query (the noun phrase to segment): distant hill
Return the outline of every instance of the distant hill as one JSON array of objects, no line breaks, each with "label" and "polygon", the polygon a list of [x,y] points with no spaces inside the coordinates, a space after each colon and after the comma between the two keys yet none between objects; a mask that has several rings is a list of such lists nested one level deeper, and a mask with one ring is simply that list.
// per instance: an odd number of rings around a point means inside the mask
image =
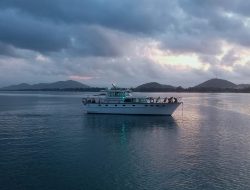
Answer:
[{"label": "distant hill", "polygon": [[0,90],[16,90],[17,89],[22,90],[31,88],[32,85],[30,85],[26,83],[20,83],[22,84],[8,86],[6,87],[0,88]]},{"label": "distant hill", "polygon": [[250,88],[250,84],[238,84],[236,88],[237,89],[246,89]]},{"label": "distant hill", "polygon": [[60,81],[52,83],[41,83],[32,85],[24,83],[19,84],[17,85],[13,85],[1,88],[0,89],[1,90],[43,90],[63,89],[69,89],[90,88],[90,87],[86,85],[76,81],[70,80],[66,80],[68,81]]},{"label": "distant hill", "polygon": [[[132,88],[133,91],[138,92],[237,92],[250,93],[250,84],[241,84],[237,85],[229,81],[223,79],[219,79],[215,78],[216,79],[211,79],[200,84],[196,86],[188,88],[182,88],[181,86],[175,87],[176,86],[162,84],[155,82],[146,83],[138,86],[136,88]],[[22,83],[17,85],[13,85],[1,88],[0,87],[0,91],[79,91],[86,92],[84,91],[94,92],[98,92],[101,90],[105,90],[105,88],[97,87],[91,87],[76,81],[70,80],[66,81],[61,81],[50,83],[40,83],[31,85],[26,83]]]},{"label": "distant hill", "polygon": [[201,89],[229,89],[233,89],[237,87],[237,85],[229,81],[223,79],[219,79],[215,78],[216,79],[211,79],[200,84],[192,88]]},{"label": "distant hill", "polygon": [[156,82],[149,82],[151,83],[146,83],[136,87],[135,89],[134,87],[134,91],[147,92],[157,92],[172,91],[176,89],[176,87],[169,85],[160,84]]}]

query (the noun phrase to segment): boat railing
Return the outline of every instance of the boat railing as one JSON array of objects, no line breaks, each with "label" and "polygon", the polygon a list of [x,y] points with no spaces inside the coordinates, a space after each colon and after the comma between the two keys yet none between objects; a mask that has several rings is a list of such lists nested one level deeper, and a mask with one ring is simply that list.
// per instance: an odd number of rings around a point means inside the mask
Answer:
[{"label": "boat railing", "polygon": [[182,101],[181,97],[167,97],[163,98],[159,97],[148,97],[143,99],[146,101],[141,101],[140,98],[133,98],[139,100],[128,102],[127,102],[121,99],[108,99],[104,97],[96,96],[90,96],[88,97],[84,97],[82,100],[83,103],[86,104],[95,104],[112,103],[137,103],[148,104],[146,103],[153,104],[159,104],[176,103],[182,103]]},{"label": "boat railing", "polygon": [[147,97],[147,99],[149,102],[150,103],[180,103],[181,101],[181,97],[164,97],[166,98],[158,97],[159,98],[153,97]]}]

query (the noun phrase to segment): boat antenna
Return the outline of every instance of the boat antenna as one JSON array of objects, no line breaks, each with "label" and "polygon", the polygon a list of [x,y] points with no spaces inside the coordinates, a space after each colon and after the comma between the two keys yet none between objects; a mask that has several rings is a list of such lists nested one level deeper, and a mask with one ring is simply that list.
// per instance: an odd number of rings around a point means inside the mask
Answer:
[{"label": "boat antenna", "polygon": [[116,86],[113,82],[112,85],[115,90],[116,88]]}]

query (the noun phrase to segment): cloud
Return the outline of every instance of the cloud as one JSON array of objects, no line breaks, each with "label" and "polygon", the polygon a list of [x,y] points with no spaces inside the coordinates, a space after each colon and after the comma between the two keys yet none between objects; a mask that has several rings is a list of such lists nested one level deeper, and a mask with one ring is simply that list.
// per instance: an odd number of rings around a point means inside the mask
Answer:
[{"label": "cloud", "polygon": [[89,0],[85,1],[75,0],[71,1],[67,0],[44,1],[35,3],[31,0],[23,2],[16,0],[2,0],[0,3],[1,15],[0,13],[1,28],[5,28],[2,32],[1,38],[8,42],[14,43],[20,47],[32,49],[38,51],[58,51],[67,48],[71,45],[73,39],[77,38],[83,45],[80,49],[84,50],[83,55],[93,52],[102,55],[107,56],[110,52],[101,52],[100,44],[105,44],[110,51],[112,57],[114,53],[113,47],[109,47],[110,42],[98,30],[94,31],[92,26],[97,26],[108,29],[133,34],[138,37],[151,37],[159,40],[162,44],[162,48],[166,48],[178,52],[192,52],[214,54],[220,50],[220,41],[224,40],[243,45],[250,46],[249,35],[250,35],[249,28],[242,20],[245,14],[239,14],[239,10],[235,10],[235,6],[238,7],[246,2],[237,3],[237,1],[227,2],[229,1],[199,1],[195,0],[175,1],[168,2],[160,0],[154,1],[143,0],[135,1],[130,0],[126,1],[118,1],[114,0],[102,1],[97,1]]},{"label": "cloud", "polygon": [[101,26],[133,32],[145,32],[157,30],[163,27],[158,20],[164,17],[164,23],[166,24],[171,15],[169,15],[167,10],[172,10],[176,4],[175,2],[166,2],[161,0],[157,0],[153,2],[146,0],[132,1],[134,0],[123,1],[109,0],[105,1],[91,0],[87,0],[83,1],[79,0],[56,0],[52,1],[46,0],[39,2],[35,2],[31,0],[27,0],[22,2],[17,0],[1,0],[0,5],[1,9],[14,9],[20,12],[40,19],[51,20],[55,22],[59,22],[73,24],[90,24],[101,25]]},{"label": "cloud", "polygon": [[17,55],[15,51],[15,48],[12,46],[7,44],[3,44],[5,43],[0,42],[0,55],[6,56],[4,55],[9,56],[16,57],[14,56],[18,56]]},{"label": "cloud", "polygon": [[240,56],[237,52],[237,49],[233,49],[229,50],[223,57],[222,56],[221,63],[225,65],[234,66],[236,62],[240,60]]},{"label": "cloud", "polygon": [[[250,80],[245,73],[249,71],[248,64],[250,59],[247,55],[250,47],[250,23],[249,14],[250,3],[246,0],[202,0],[179,0],[171,1],[157,0],[153,1],[147,0],[129,0],[125,1],[115,0],[108,0],[104,1],[98,0],[50,0],[38,1],[28,0],[24,1],[16,0],[0,0],[0,71],[2,81],[26,80],[27,82],[36,80],[40,81],[61,80],[74,77],[79,80],[86,80],[93,84],[101,83],[106,84],[115,81],[128,85],[154,81],[184,85],[189,85],[196,80],[204,80],[215,76],[226,77],[237,80]],[[186,57],[195,57],[195,63]],[[11,73],[15,73],[13,77],[9,77]],[[174,57],[171,63],[168,61]]]},{"label": "cloud", "polygon": [[30,49],[36,51],[44,52],[51,51],[56,51],[66,47],[69,42],[68,38],[61,29],[61,27],[54,27],[51,23],[39,21],[26,16],[19,16],[16,11],[8,10],[0,12],[0,40],[6,44],[10,44],[14,46],[19,48]]},{"label": "cloud", "polygon": [[12,47],[31,50],[36,51],[41,53],[68,52],[74,54],[80,54],[83,56],[113,56],[120,53],[119,52],[118,44],[116,44],[117,37],[109,35],[104,28],[96,26],[75,25],[71,26],[66,25],[62,24],[55,24],[48,21],[34,20],[34,18],[30,17],[21,14],[16,11],[10,10],[7,10],[0,12],[0,35],[1,49],[5,49],[1,54],[8,54],[14,51]]},{"label": "cloud", "polygon": [[[243,12],[240,12],[244,5],[249,6],[249,3],[245,0],[235,1],[237,0],[229,1],[222,0],[216,1],[212,1],[204,0],[206,1],[192,0],[187,0],[183,2],[185,3],[180,3],[180,5],[187,16],[191,21],[188,27],[193,28],[197,31],[200,31],[195,34],[198,39],[202,36],[206,36],[206,40],[224,40],[230,43],[236,43],[245,46],[250,47],[249,35],[250,36],[249,24],[247,24],[248,20],[245,16]],[[193,25],[194,23],[199,21],[200,25]],[[236,7],[241,7],[239,11]]]}]

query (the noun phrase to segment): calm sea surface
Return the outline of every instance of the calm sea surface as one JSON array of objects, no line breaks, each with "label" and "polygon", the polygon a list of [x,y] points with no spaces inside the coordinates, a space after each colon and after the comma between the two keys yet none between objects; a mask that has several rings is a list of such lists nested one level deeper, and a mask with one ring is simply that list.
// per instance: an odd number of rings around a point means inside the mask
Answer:
[{"label": "calm sea surface", "polygon": [[[132,189],[157,190],[166,189],[170,190],[201,189],[209,190],[214,189],[250,189],[250,94],[203,94],[193,93],[176,95],[183,97],[184,104],[183,111],[180,106],[172,117],[164,116],[91,115],[84,114],[81,105],[82,93],[8,92],[0,92],[0,190],[8,190],[79,190],[127,190]],[[154,96],[168,96],[171,94],[158,93]]]}]

